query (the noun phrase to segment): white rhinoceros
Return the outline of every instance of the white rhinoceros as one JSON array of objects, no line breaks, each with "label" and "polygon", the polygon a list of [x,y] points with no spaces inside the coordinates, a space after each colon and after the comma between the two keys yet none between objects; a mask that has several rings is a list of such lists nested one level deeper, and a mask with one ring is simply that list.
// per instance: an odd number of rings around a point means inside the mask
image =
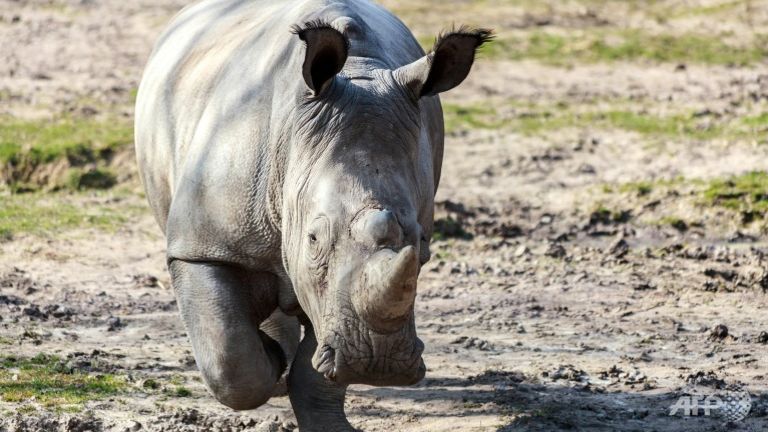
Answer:
[{"label": "white rhinoceros", "polygon": [[[136,149],[141,175],[153,213],[167,237],[168,264],[182,316],[192,343],[196,362],[210,391],[221,403],[238,410],[255,408],[268,401],[289,364],[288,392],[302,432],[352,430],[342,410],[348,384],[401,385],[416,383],[424,376],[423,345],[415,334],[414,313],[417,274],[428,258],[433,224],[433,201],[440,174],[445,133],[438,94],[459,85],[469,73],[477,48],[491,37],[490,31],[461,29],[443,34],[427,56],[402,22],[380,6],[366,0],[203,0],[184,9],[163,33],[149,61],[138,93],[136,113]],[[305,335],[299,344],[301,324]]]}]

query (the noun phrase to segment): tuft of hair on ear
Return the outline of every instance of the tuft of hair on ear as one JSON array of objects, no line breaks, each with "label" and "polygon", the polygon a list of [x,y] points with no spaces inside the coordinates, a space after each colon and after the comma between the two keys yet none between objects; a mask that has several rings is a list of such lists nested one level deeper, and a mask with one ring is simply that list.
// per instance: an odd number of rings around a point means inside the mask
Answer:
[{"label": "tuft of hair on ear", "polygon": [[327,30],[336,32],[342,35],[345,43],[345,48],[348,53],[349,49],[349,41],[346,35],[335,28],[328,22],[320,19],[308,21],[301,25],[295,24],[291,26],[291,33],[298,36],[299,39],[306,42],[306,36],[308,32],[319,30]]},{"label": "tuft of hair on ear", "polygon": [[475,38],[475,52],[483,45],[494,40],[496,36],[492,29],[482,28],[474,29],[464,25],[457,28],[455,26],[449,30],[446,30],[440,33],[436,39],[433,47],[432,52],[438,52],[442,44],[446,42],[446,40],[456,37],[460,37]]}]

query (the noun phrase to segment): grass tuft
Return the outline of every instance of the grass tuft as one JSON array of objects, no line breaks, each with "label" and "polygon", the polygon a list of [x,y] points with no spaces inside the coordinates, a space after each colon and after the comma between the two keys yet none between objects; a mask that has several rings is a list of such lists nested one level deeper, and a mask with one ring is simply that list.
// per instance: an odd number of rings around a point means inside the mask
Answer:
[{"label": "grass tuft", "polygon": [[174,394],[177,397],[188,397],[192,396],[192,392],[188,389],[184,387],[176,387]]},{"label": "grass tuft", "polygon": [[[115,176],[107,171],[95,167],[107,165],[117,151],[130,146],[133,141],[133,130],[129,120],[105,120],[64,118],[56,120],[23,120],[5,117],[0,119],[0,180],[9,186],[14,193],[33,191],[42,188],[49,188],[53,189],[65,186],[75,189],[112,187],[115,183]],[[86,171],[80,167],[90,167]]]},{"label": "grass tuft", "polygon": [[10,118],[0,119],[0,163],[16,165],[26,161],[30,163],[49,163],[62,158],[68,159],[72,165],[81,165],[88,162],[93,162],[99,157],[109,154],[120,147],[131,144],[133,140],[133,130],[129,121],[113,120],[75,119],[67,118],[49,121],[22,120]]},{"label": "grass tuft", "polygon": [[763,219],[768,211],[768,172],[762,171],[755,171],[744,174],[723,179],[715,179],[708,184],[702,195],[705,204],[722,207],[733,210],[751,213]]},{"label": "grass tuft", "polygon": [[[450,133],[460,130],[477,129],[510,129],[529,136],[567,128],[588,129],[618,129],[632,132],[651,137],[684,137],[702,140],[721,138],[757,137],[754,129],[762,119],[757,117],[750,121],[755,125],[749,130],[721,123],[704,123],[692,113],[679,113],[667,115],[660,115],[639,111],[611,108],[607,109],[594,106],[572,107],[565,105],[517,108],[514,101],[507,101],[496,103],[490,101],[483,104],[461,105],[447,103],[443,106],[446,130]],[[498,110],[503,109],[504,115]]]},{"label": "grass tuft", "polygon": [[724,42],[725,38],[720,35],[684,34],[680,35],[662,34],[650,34],[640,30],[632,29],[618,31],[590,30],[578,33],[560,34],[542,31],[536,31],[523,35],[500,38],[482,51],[489,57],[516,60],[531,59],[554,65],[565,65],[575,63],[594,63],[624,61],[648,61],[658,63],[694,63],[710,65],[733,65],[746,66],[764,61],[768,53],[765,43],[764,37],[756,37],[753,43],[743,46],[732,45]]},{"label": "grass tuft", "polygon": [[0,357],[0,396],[4,401],[18,403],[34,400],[46,407],[55,407],[79,405],[92,400],[97,400],[123,393],[128,386],[124,378],[108,374],[90,374],[68,371],[60,357],[43,354],[32,358]]},{"label": "grass tuft", "polygon": [[117,184],[117,177],[111,170],[105,169],[94,168],[89,170],[77,169],[71,169],[66,184],[71,190],[95,189],[109,189]]},{"label": "grass tuft", "polygon": [[[17,195],[0,195],[0,239],[11,240],[15,234],[26,233],[41,235],[60,232],[75,228],[95,228],[107,231],[114,231],[127,222],[130,216],[144,210],[131,205],[115,205],[114,199],[111,204],[98,202],[85,205],[77,201],[82,201],[83,197],[76,194],[56,194],[30,193]],[[107,197],[115,197],[114,192],[109,192]]]}]

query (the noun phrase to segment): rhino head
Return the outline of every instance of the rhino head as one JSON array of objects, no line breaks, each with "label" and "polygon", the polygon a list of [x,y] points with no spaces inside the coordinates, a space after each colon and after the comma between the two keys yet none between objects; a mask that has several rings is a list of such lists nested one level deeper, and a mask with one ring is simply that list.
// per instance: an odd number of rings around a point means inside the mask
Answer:
[{"label": "rhino head", "polygon": [[414,309],[420,267],[429,259],[429,241],[432,235],[434,198],[442,156],[443,120],[437,94],[459,85],[469,73],[477,48],[492,36],[488,30],[460,30],[439,37],[432,52],[413,63],[392,70],[350,55],[350,40],[330,25],[308,25],[295,31],[307,46],[302,71],[306,92],[297,103],[284,175],[282,225],[284,263],[301,307],[313,325],[318,344],[311,363],[316,370],[340,384],[403,385],[416,383],[424,377],[423,344],[415,334]]}]

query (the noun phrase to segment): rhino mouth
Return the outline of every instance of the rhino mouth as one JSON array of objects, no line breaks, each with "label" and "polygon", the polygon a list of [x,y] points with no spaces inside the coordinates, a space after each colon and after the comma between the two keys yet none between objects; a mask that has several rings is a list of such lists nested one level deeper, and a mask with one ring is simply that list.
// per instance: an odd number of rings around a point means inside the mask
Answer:
[{"label": "rhino mouth", "polygon": [[424,344],[415,334],[415,329],[404,328],[400,333],[383,335],[369,330],[364,330],[353,336],[334,333],[319,345],[313,359],[313,367],[328,380],[341,384],[364,384],[377,386],[392,385],[412,385],[423,379],[426,369],[422,356]]}]

